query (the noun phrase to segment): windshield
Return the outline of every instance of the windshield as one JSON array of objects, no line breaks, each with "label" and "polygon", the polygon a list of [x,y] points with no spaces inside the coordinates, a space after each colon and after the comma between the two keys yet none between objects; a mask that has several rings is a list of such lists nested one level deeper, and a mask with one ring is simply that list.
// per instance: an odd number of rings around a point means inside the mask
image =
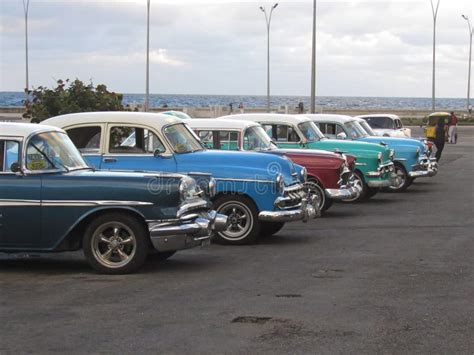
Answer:
[{"label": "windshield", "polygon": [[368,123],[364,120],[359,120],[361,121],[357,121],[357,122],[366,133],[370,136],[376,136],[375,132],[372,129]]},{"label": "windshield", "polygon": [[307,121],[309,122],[305,122],[298,124],[298,127],[307,141],[309,142],[313,142],[318,141],[325,138],[324,136],[319,129],[312,121]]},{"label": "windshield", "polygon": [[62,169],[67,171],[81,169],[89,168],[83,159],[80,153],[66,134],[58,132],[39,133],[30,140],[27,147],[26,158],[26,166],[28,170],[33,171],[41,170]]},{"label": "windshield", "polygon": [[267,135],[264,129],[260,126],[254,126],[256,127],[251,127],[246,130],[244,134],[244,138],[243,147],[244,150],[266,150],[277,149],[276,145],[272,142],[271,138]]},{"label": "windshield", "polygon": [[350,139],[357,139],[362,138],[367,136],[367,134],[361,126],[356,123],[358,122],[352,121],[344,123],[344,124],[346,131]]},{"label": "windshield", "polygon": [[393,120],[387,117],[367,117],[365,118],[364,118],[373,129],[393,129]]},{"label": "windshield", "polygon": [[197,138],[195,134],[190,131],[185,125],[180,123],[165,127],[163,130],[164,135],[165,135],[173,149],[177,153],[190,153],[196,151],[203,150],[201,143]]}]

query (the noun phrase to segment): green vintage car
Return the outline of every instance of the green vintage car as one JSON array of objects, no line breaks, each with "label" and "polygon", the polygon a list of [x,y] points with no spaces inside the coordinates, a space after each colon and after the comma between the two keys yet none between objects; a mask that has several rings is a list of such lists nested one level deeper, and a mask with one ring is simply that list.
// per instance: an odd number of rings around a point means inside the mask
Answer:
[{"label": "green vintage car", "polygon": [[260,123],[264,128],[267,133],[279,147],[284,148],[318,149],[322,150],[333,151],[350,154],[357,157],[355,175],[362,187],[362,192],[359,197],[349,200],[345,200],[345,202],[351,202],[358,201],[369,198],[376,194],[380,188],[392,186],[396,183],[396,178],[393,161],[394,151],[389,149],[386,145],[382,144],[327,139],[321,132],[311,119],[297,115],[273,114],[239,114],[220,117],[228,119],[248,120]]}]

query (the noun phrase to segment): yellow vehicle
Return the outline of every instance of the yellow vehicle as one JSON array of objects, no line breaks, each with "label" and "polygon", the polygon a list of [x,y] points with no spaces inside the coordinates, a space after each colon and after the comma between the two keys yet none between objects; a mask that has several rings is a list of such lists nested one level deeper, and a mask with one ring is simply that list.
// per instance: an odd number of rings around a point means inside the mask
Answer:
[{"label": "yellow vehicle", "polygon": [[428,114],[427,121],[427,125],[424,130],[425,130],[425,134],[426,138],[431,139],[435,139],[436,135],[436,126],[438,122],[440,119],[444,119],[446,124],[447,124],[451,116],[450,113],[444,112],[436,112],[429,115]]}]

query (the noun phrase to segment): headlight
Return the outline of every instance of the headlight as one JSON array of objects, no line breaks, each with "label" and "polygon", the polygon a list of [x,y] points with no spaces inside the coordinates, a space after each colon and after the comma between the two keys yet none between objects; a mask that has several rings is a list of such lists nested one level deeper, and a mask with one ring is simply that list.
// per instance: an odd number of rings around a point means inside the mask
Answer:
[{"label": "headlight", "polygon": [[306,182],[307,180],[307,170],[304,166],[301,170],[301,171],[300,175],[301,173],[302,182]]},{"label": "headlight", "polygon": [[416,152],[417,156],[421,155],[420,154],[420,147],[417,147]]},{"label": "headlight", "polygon": [[382,153],[380,152],[378,152],[378,157],[377,155],[378,159],[378,162],[381,163],[382,161]]},{"label": "headlight", "polygon": [[213,178],[211,178],[209,182],[208,189],[209,193],[209,197],[212,198],[216,195],[216,186],[217,184],[215,179]]},{"label": "headlight", "polygon": [[179,191],[181,199],[184,200],[191,199],[199,195],[200,193],[199,189],[195,180],[188,176],[186,176],[182,178],[182,179],[179,186]]},{"label": "headlight", "polygon": [[276,186],[279,192],[282,193],[284,191],[285,187],[284,179],[282,174],[278,174],[276,180]]}]

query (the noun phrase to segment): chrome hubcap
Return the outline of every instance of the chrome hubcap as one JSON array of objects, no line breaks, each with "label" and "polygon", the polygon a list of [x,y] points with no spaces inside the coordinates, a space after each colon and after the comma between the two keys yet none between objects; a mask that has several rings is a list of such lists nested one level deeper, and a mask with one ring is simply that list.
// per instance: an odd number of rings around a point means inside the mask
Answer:
[{"label": "chrome hubcap", "polygon": [[307,185],[311,194],[313,195],[317,195],[318,197],[318,206],[321,210],[325,202],[325,195],[323,192],[322,188],[320,188],[317,184],[313,182],[309,182]]},{"label": "chrome hubcap", "polygon": [[396,177],[395,179],[396,181],[395,185],[391,186],[391,188],[395,190],[400,188],[404,185],[406,181],[406,177],[404,172],[401,168],[395,167],[395,171]]},{"label": "chrome hubcap", "polygon": [[224,204],[218,208],[218,213],[220,213],[228,216],[228,228],[224,231],[218,234],[225,239],[238,240],[245,238],[250,231],[253,225],[253,218],[251,212],[248,207],[244,205],[237,202],[229,202]]},{"label": "chrome hubcap", "polygon": [[134,233],[125,225],[119,222],[110,222],[102,225],[96,230],[92,238],[92,249],[95,259],[104,266],[111,268],[117,268],[122,267],[130,262],[134,257],[136,250],[136,239]]}]

